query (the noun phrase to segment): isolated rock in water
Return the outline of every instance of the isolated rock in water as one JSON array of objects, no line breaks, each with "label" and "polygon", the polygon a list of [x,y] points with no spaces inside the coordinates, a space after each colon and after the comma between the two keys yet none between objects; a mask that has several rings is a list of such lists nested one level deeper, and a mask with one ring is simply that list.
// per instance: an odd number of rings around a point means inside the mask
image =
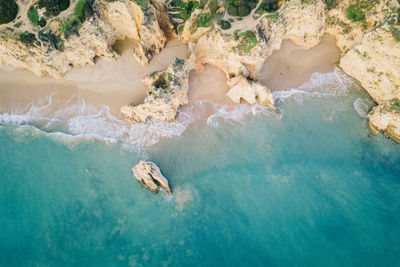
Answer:
[{"label": "isolated rock in water", "polygon": [[155,194],[159,192],[160,187],[167,191],[170,195],[172,193],[169,182],[161,173],[160,169],[152,162],[140,161],[136,166],[132,168],[134,174],[137,180],[139,180],[143,185],[151,190]]}]

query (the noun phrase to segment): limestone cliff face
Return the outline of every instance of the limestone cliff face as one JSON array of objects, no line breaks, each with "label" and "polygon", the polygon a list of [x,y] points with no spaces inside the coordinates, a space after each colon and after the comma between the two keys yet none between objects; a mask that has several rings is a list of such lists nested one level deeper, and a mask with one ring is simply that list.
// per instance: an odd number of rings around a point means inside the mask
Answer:
[{"label": "limestone cliff face", "polygon": [[189,81],[189,73],[192,67],[194,57],[193,54],[187,59],[181,59],[175,58],[172,64],[164,71],[156,72],[144,78],[142,82],[148,86],[148,96],[145,98],[144,103],[136,106],[132,105],[124,106],[121,109],[121,113],[127,118],[134,121],[142,123],[146,121],[150,116],[161,121],[171,121],[175,119],[179,107],[182,105],[188,104],[189,100],[187,92],[189,88],[188,79]]},{"label": "limestone cliff face", "polygon": [[384,132],[385,135],[391,138],[400,144],[400,99],[394,99],[390,101],[385,101],[381,103],[377,106],[373,108],[374,109],[370,112],[369,123],[369,127],[370,131],[374,134],[379,134],[379,132]]},{"label": "limestone cliff face", "polygon": [[267,31],[273,34],[269,37],[272,38],[271,45],[272,49],[279,49],[283,40],[287,39],[291,40],[296,44],[305,48],[311,48],[317,45],[321,41],[322,37],[325,33],[327,15],[326,17],[326,6],[323,0],[306,1],[298,0],[293,0],[284,3],[280,11],[278,22],[274,25],[273,29]]},{"label": "limestone cliff face", "polygon": [[347,52],[340,62],[340,67],[348,74],[358,80],[374,100],[378,103],[396,98],[400,98],[400,42],[395,40],[391,33],[388,25],[375,29],[365,35],[362,42]]},{"label": "limestone cliff face", "polygon": [[[166,42],[166,38],[158,23],[155,14],[156,10],[153,5],[141,6],[132,1],[81,0],[73,2],[67,10],[56,16],[46,15],[45,9],[37,6],[37,1],[20,2],[20,6],[25,7],[25,13],[21,14],[21,19],[16,19],[14,28],[0,25],[0,62],[2,66],[24,69],[28,69],[41,76],[48,74],[54,77],[59,78],[69,71],[72,66],[93,64],[96,56],[112,60],[119,56],[112,50],[112,45],[115,41],[129,38],[139,42],[134,52],[138,61],[144,65],[148,63],[154,53],[158,53],[164,46]],[[27,11],[28,7],[34,10],[37,18]],[[37,25],[43,20],[44,24]]]},{"label": "limestone cliff face", "polygon": [[[343,56],[340,62],[340,67],[349,75],[356,79],[370,95],[378,105],[370,112],[369,127],[372,133],[376,134],[382,131],[388,136],[397,141],[400,140],[398,128],[398,122],[400,118],[400,114],[389,107],[392,102],[400,98],[400,15],[392,10],[400,10],[400,4],[396,1],[380,1],[375,4],[370,4],[369,8],[365,10],[361,21],[351,21],[349,18],[349,6],[352,1],[342,1],[337,9],[330,11],[331,21],[337,21],[328,27],[328,31],[336,35],[338,45],[342,50]],[[340,19],[342,23],[337,23]]]},{"label": "limestone cliff face", "polygon": [[343,0],[339,1],[334,1],[336,5],[327,12],[327,24],[326,28],[327,32],[335,36],[337,40],[337,45],[344,54],[362,41],[366,33],[375,28],[379,28],[395,15],[394,11],[398,8],[398,4],[397,0],[373,1],[359,1],[359,2],[352,0]]}]

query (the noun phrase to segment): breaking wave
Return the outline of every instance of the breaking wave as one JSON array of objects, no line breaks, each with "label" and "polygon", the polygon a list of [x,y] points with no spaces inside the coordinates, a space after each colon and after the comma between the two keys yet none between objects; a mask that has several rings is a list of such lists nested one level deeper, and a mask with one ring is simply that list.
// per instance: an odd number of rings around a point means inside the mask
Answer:
[{"label": "breaking wave", "polygon": [[311,79],[300,87],[282,91],[277,91],[272,93],[275,100],[283,101],[289,98],[293,98],[298,101],[302,101],[306,97],[335,97],[347,94],[350,88],[359,89],[359,86],[348,76],[342,71],[338,68],[335,68],[333,72],[323,74],[317,73],[312,74]]},{"label": "breaking wave", "polygon": [[[99,138],[109,142],[121,142],[126,146],[138,148],[147,147],[155,144],[163,138],[168,138],[181,135],[189,125],[195,121],[205,120],[210,127],[218,127],[221,121],[229,121],[237,123],[244,122],[248,116],[257,115],[274,114],[276,113],[258,104],[252,105],[244,104],[233,106],[218,105],[206,100],[198,101],[193,105],[181,108],[178,113],[177,118],[174,122],[164,122],[153,119],[144,124],[138,124],[121,119],[111,114],[109,107],[105,105],[95,106],[86,102],[84,98],[78,95],[74,95],[64,103],[60,105],[60,100],[53,94],[49,94],[41,103],[33,105],[25,112],[19,112],[14,109],[7,112],[0,109],[0,124],[29,125],[51,134],[64,137],[83,138]],[[273,92],[274,99],[278,102],[291,98],[300,101],[306,96],[324,97],[345,95],[351,87],[356,85],[354,81],[337,68],[333,72],[325,74],[315,73],[309,82],[295,89]],[[366,116],[364,103],[355,102],[354,106],[361,116]]]}]

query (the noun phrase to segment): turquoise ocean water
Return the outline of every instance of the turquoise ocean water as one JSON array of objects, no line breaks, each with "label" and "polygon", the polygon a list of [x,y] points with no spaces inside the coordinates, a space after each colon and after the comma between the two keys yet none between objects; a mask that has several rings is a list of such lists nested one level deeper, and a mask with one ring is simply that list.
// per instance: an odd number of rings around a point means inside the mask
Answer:
[{"label": "turquoise ocean water", "polygon": [[[181,130],[181,124],[172,126],[178,132],[156,141],[152,146],[138,148],[135,135],[124,139],[125,133],[120,135],[109,133],[106,139],[102,131],[95,135],[87,120],[82,133],[91,135],[76,135],[71,117],[66,126],[59,120],[52,124],[41,118],[31,119],[3,114],[0,118],[0,266],[400,266],[400,146],[382,136],[371,136],[366,127],[366,112],[372,103],[366,95],[337,73],[318,77],[305,87],[286,93],[279,92],[275,94],[282,115],[266,111],[259,107],[240,106],[232,111],[221,109],[208,118],[189,123]],[[131,169],[141,158],[156,162],[171,182],[174,194],[170,197],[164,193],[153,195],[134,179]]]}]

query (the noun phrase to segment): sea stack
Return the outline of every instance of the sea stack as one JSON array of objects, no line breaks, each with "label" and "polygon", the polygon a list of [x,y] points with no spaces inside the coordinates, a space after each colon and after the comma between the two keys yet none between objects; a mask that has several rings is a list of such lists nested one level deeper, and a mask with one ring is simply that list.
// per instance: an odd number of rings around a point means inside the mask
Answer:
[{"label": "sea stack", "polygon": [[150,189],[153,193],[157,194],[160,188],[160,187],[167,191],[170,195],[172,193],[168,179],[163,176],[159,168],[156,164],[152,162],[140,161],[136,166],[132,168],[134,174],[136,179],[140,181],[142,185]]}]

